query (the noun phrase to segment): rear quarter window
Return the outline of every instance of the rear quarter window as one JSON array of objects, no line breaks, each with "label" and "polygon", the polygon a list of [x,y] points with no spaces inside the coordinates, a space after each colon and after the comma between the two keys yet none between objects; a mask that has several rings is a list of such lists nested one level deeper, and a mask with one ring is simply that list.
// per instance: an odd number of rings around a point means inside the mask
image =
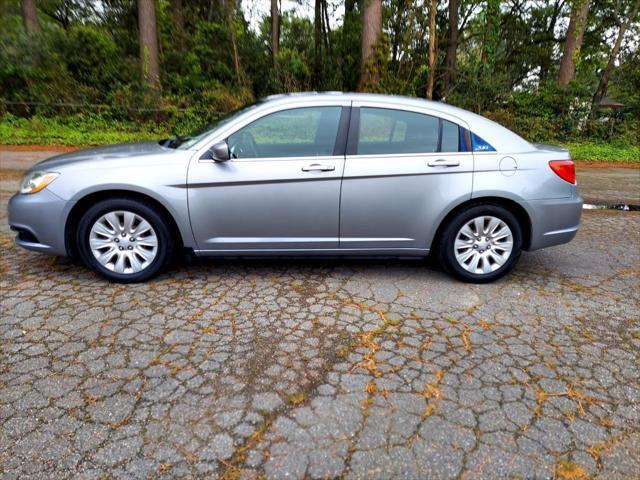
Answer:
[{"label": "rear quarter window", "polygon": [[494,152],[496,151],[494,147],[472,131],[471,136],[471,140],[472,148],[473,152],[481,153],[482,152]]}]

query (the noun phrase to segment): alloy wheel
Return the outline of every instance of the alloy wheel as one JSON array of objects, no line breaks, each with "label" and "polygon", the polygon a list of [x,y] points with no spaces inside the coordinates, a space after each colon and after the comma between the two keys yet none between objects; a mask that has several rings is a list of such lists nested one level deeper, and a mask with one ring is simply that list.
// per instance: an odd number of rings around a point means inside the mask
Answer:
[{"label": "alloy wheel", "polygon": [[120,274],[134,274],[143,270],[153,263],[158,253],[158,237],[150,223],[138,214],[124,210],[108,212],[97,219],[90,230],[89,239],[89,245],[92,253],[99,263],[107,269]]},{"label": "alloy wheel", "polygon": [[457,233],[454,245],[454,254],[459,265],[467,271],[474,274],[489,274],[499,269],[506,263],[512,252],[514,243],[512,231],[506,223],[500,219],[493,216],[479,216],[465,223]]}]

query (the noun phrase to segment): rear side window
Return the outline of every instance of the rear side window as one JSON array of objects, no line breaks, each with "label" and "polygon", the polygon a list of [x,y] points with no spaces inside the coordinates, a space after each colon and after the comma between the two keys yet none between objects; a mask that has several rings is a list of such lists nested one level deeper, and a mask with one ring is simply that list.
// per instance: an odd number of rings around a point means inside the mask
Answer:
[{"label": "rear side window", "polygon": [[459,151],[459,129],[458,125],[448,121],[444,120],[442,122],[442,129],[441,152],[455,152]]},{"label": "rear side window", "polygon": [[391,154],[430,153],[438,151],[439,135],[439,119],[432,116],[399,110],[361,107],[358,134],[356,153],[361,155],[374,154]]}]

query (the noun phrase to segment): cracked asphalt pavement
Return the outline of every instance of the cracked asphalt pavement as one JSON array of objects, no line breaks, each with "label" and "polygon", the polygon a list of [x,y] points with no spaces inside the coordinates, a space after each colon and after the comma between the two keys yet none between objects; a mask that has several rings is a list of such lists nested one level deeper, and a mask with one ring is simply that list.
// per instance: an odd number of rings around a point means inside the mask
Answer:
[{"label": "cracked asphalt pavement", "polygon": [[110,284],[68,260],[17,249],[6,223],[6,201],[16,187],[19,172],[3,172],[0,226],[0,473],[3,478],[336,478],[640,478],[640,212],[585,211],[579,236],[569,245],[524,254],[513,274],[491,285],[468,285],[452,280],[427,262],[390,260],[218,260],[178,266],[151,283],[127,286]]}]

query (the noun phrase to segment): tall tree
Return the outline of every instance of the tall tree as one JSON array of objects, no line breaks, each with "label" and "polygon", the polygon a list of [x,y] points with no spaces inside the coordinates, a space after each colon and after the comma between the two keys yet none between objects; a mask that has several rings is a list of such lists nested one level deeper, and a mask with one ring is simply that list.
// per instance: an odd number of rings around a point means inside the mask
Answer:
[{"label": "tall tree", "polygon": [[493,73],[497,56],[497,51],[499,42],[500,20],[500,0],[486,0],[485,20],[486,24],[483,34],[483,43],[481,59],[482,61],[482,69],[486,76]]},{"label": "tall tree", "polygon": [[590,115],[592,119],[595,118],[596,113],[603,98],[606,94],[608,88],[608,84],[612,73],[615,67],[615,63],[623,40],[626,32],[629,26],[634,20],[638,13],[640,6],[640,0],[636,0],[635,4],[631,8],[631,10],[625,21],[620,26],[615,43],[610,53],[608,62],[601,75],[599,83],[594,95]]},{"label": "tall tree", "polygon": [[235,22],[237,3],[233,0],[216,0],[221,3],[221,5],[226,23],[229,29],[232,46],[232,50],[234,65],[234,69],[236,74],[236,78],[239,85],[245,85],[245,75],[240,60],[239,52],[236,33],[236,26]]},{"label": "tall tree", "polygon": [[21,0],[21,8],[23,20],[27,34],[32,35],[40,32],[40,28],[37,15],[37,11],[36,7],[35,0]]},{"label": "tall tree", "polygon": [[152,88],[159,90],[160,86],[160,73],[156,15],[155,6],[155,0],[138,0],[138,17],[139,37],[140,59],[143,80],[149,84]]},{"label": "tall tree", "polygon": [[447,43],[445,59],[443,82],[444,84],[443,93],[445,97],[448,93],[455,74],[455,70],[457,57],[458,39],[459,30],[458,21],[458,0],[449,0],[448,10],[449,12],[449,23],[447,35]]},{"label": "tall tree", "polygon": [[320,85],[322,72],[322,5],[321,0],[315,0],[314,27],[314,47],[313,80],[314,88],[318,89]]},{"label": "tall tree", "polygon": [[272,55],[274,67],[276,65],[277,57],[279,49],[279,40],[280,30],[279,19],[278,0],[271,0],[271,39]]},{"label": "tall tree", "polygon": [[171,0],[171,15],[175,34],[177,38],[177,43],[180,50],[184,50],[184,41],[185,23],[183,9],[183,4],[182,0]]},{"label": "tall tree", "polygon": [[378,83],[380,76],[380,72],[375,63],[374,53],[375,47],[379,40],[382,34],[382,4],[381,0],[363,0],[362,23],[362,57],[361,78],[360,83],[361,85]]},{"label": "tall tree", "polygon": [[553,60],[552,58],[553,48],[556,43],[554,32],[563,6],[564,6],[565,0],[554,0],[553,6],[547,6],[550,10],[550,17],[548,23],[545,23],[546,27],[543,32],[540,33],[541,37],[539,42],[548,45],[545,49],[545,53],[542,57],[540,63],[540,71],[539,75],[540,83],[546,82]]},{"label": "tall tree", "polygon": [[327,0],[321,0],[322,14],[322,30],[324,42],[324,47],[328,55],[331,56],[332,54],[332,50],[330,38],[331,36],[330,23],[328,9]]},{"label": "tall tree", "polygon": [[587,19],[590,5],[588,0],[574,0],[573,4],[562,57],[561,60],[558,81],[558,85],[566,85],[574,79],[575,75],[575,61],[579,56],[587,23]]},{"label": "tall tree", "polygon": [[426,90],[426,98],[430,100],[433,99],[433,92],[435,79],[437,54],[436,45],[437,36],[436,33],[436,24],[437,0],[431,0],[429,12],[429,36],[428,59],[428,65],[429,69],[428,74]]}]

